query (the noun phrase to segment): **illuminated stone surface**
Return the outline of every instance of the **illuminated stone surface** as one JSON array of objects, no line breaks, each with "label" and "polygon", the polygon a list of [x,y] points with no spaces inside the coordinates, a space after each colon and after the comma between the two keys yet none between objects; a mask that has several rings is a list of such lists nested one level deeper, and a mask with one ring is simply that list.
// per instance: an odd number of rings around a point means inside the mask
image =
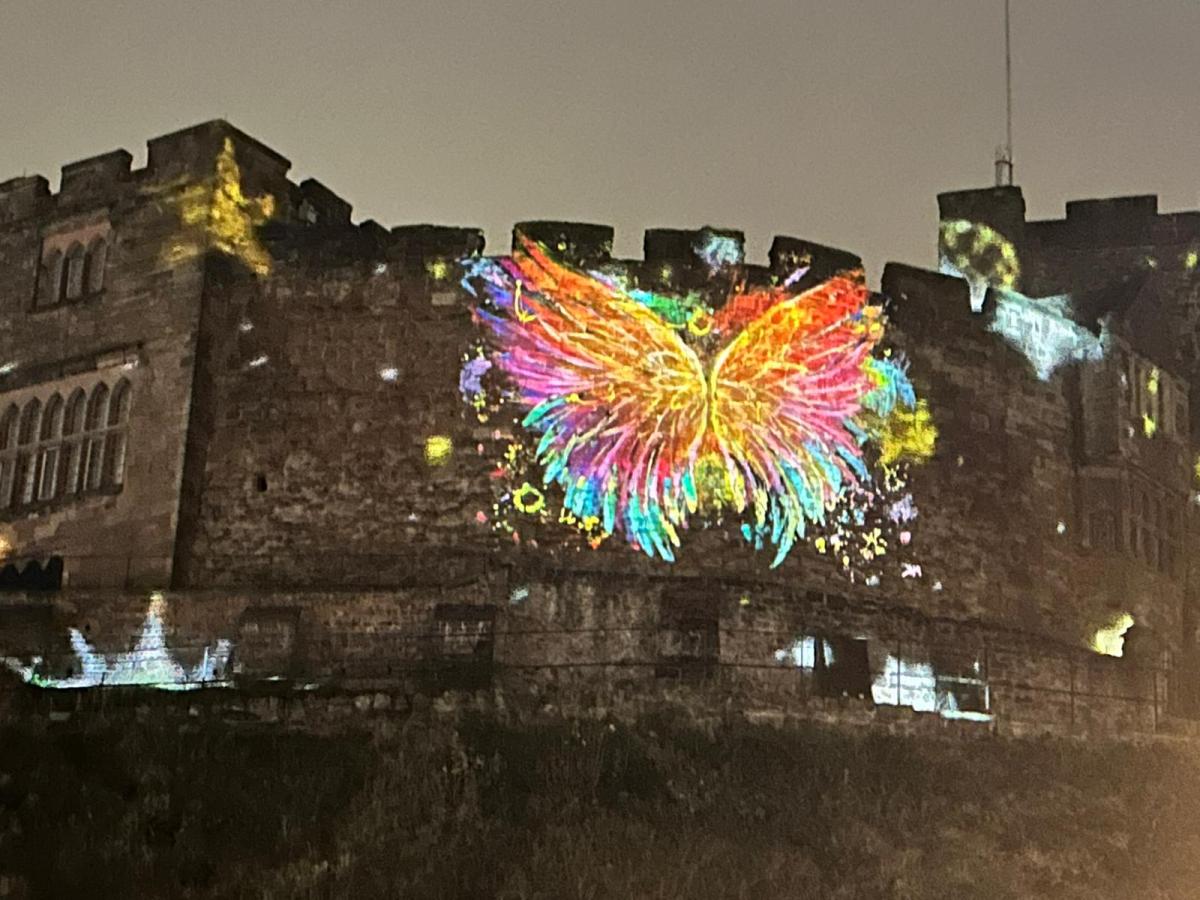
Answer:
[{"label": "illuminated stone surface", "polygon": [[[303,664],[333,670],[339,636],[360,629],[339,652],[357,660],[403,655],[407,633],[433,629],[438,589],[543,633],[507,641],[507,662],[599,662],[655,658],[653,636],[672,584],[713,600],[721,661],[776,667],[774,652],[807,632],[794,609],[820,619],[827,632],[930,643],[944,627],[951,643],[983,646],[982,629],[1015,629],[1083,649],[1116,610],[1128,610],[1157,646],[1185,651],[1194,620],[1188,568],[1197,556],[1188,504],[1195,489],[1190,390],[1200,358],[1197,214],[1159,214],[1151,197],[1074,203],[1059,222],[1027,222],[1018,189],[970,191],[940,197],[941,219],[985,224],[1012,244],[1020,264],[982,292],[962,279],[892,263],[881,273],[889,317],[885,345],[903,359],[938,436],[929,457],[881,507],[879,524],[854,518],[794,549],[773,573],[770,541],[746,540],[731,515],[691,529],[673,569],[638,555],[587,519],[546,504],[512,531],[497,530],[494,486],[520,423],[479,420],[473,401],[498,373],[470,359],[480,331],[462,282],[479,263],[483,235],[471,228],[353,224],[350,206],[317,182],[290,183],[285,158],[219,121],[151,140],[146,168],[131,172],[127,153],[99,157],[55,195],[37,175],[0,184],[0,272],[6,327],[0,335],[0,399],[6,404],[70,389],[84,378],[120,371],[134,381],[126,482],[119,491],[3,519],[15,569],[61,556],[70,602],[96,611],[95,629],[112,639],[103,647],[77,617],[51,634],[59,641],[75,626],[98,653],[130,652],[140,638],[147,589],[173,586],[172,617],[185,624],[219,609],[225,627],[280,590],[317,637]],[[737,257],[735,243],[709,243],[705,231],[649,233],[645,260],[613,261],[610,227],[538,221],[527,232],[590,271],[630,274],[646,294],[675,298],[661,310],[695,341],[711,340],[717,314],[691,299],[744,278],[748,288],[810,289],[857,265],[854,254],[798,238],[777,237],[765,264]],[[181,220],[180,200],[199,182],[212,183],[228,138],[232,143],[242,201],[259,203],[250,233],[267,257],[237,253],[237,242],[177,260],[168,251],[204,225]],[[104,226],[115,236],[102,295],[74,306],[33,312],[43,237]],[[714,507],[730,498],[728,481],[696,469]],[[444,435],[455,450],[443,465],[428,465],[426,440]],[[214,626],[184,645],[209,646],[225,633],[241,649],[241,639]],[[548,495],[541,473],[532,469],[514,484]],[[0,653],[28,661],[32,646],[0,646]],[[319,593],[332,587],[359,593],[357,600]],[[554,575],[540,580],[521,575],[524,565]],[[1070,296],[1071,314],[1043,298]],[[538,506],[532,490],[519,498],[527,510]]]}]

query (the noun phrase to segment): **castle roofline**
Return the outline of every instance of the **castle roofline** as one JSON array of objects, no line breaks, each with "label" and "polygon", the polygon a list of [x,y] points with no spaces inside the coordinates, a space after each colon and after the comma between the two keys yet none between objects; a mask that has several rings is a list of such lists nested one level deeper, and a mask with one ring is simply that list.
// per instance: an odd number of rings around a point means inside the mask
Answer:
[{"label": "castle roofline", "polygon": [[209,120],[147,140],[147,146],[150,153],[150,165],[152,169],[156,148],[160,153],[172,151],[176,148],[188,145],[205,145],[217,141],[223,143],[225,138],[231,138],[238,144],[253,149],[263,157],[270,160],[285,171],[290,169],[292,164],[287,157],[222,118]]}]

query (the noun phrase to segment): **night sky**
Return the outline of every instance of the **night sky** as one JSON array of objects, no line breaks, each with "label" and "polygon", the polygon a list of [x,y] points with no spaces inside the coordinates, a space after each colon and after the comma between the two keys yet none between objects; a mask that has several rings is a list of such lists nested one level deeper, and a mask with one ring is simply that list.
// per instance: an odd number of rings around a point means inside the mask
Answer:
[{"label": "night sky", "polygon": [[[1004,135],[1003,0],[753,0],[677,3],[631,0],[573,3],[467,0],[342,2],[114,0],[91,4],[58,0],[0,0],[0,179],[40,171],[55,185],[61,164],[123,146],[143,165],[146,138],[222,116],[292,159],[294,178],[317,177],[355,205],[355,217],[392,225],[422,221],[483,226],[492,251],[504,250],[513,220],[559,218],[615,224],[618,254],[640,255],[642,228],[720,226],[746,230],[751,261],[763,259],[772,234],[788,232],[863,254],[873,282],[887,259],[934,265],[937,191],[991,184],[994,149]],[[1013,0],[1016,173],[1034,217],[1059,217],[1066,199],[1157,192],[1162,210],[1195,208],[1199,178],[1200,1]]]}]

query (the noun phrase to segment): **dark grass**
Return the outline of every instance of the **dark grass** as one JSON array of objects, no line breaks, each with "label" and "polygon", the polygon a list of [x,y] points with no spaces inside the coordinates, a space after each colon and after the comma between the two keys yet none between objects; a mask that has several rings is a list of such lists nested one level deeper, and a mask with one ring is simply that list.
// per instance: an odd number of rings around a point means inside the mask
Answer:
[{"label": "dark grass", "polygon": [[518,727],[472,716],[452,726],[413,720],[387,738],[355,733],[321,737],[211,724],[186,728],[163,721],[46,731],[11,726],[0,731],[0,868],[13,875],[9,890],[33,897],[822,898],[1200,898],[1200,763],[1192,746],[1089,744],[1060,741],[940,741],[808,729],[786,732],[734,723],[709,734],[662,718],[636,726],[562,720]]}]

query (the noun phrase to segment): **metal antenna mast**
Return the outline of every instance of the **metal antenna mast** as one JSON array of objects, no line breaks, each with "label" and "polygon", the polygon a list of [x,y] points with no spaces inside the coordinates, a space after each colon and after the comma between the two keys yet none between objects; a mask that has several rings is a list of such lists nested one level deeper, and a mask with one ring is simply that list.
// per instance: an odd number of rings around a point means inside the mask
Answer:
[{"label": "metal antenna mast", "polygon": [[1005,0],[1005,72],[1006,94],[1006,142],[1003,148],[998,149],[996,156],[995,170],[996,186],[1013,185],[1012,105],[1012,68],[1010,12],[1010,0]]}]

